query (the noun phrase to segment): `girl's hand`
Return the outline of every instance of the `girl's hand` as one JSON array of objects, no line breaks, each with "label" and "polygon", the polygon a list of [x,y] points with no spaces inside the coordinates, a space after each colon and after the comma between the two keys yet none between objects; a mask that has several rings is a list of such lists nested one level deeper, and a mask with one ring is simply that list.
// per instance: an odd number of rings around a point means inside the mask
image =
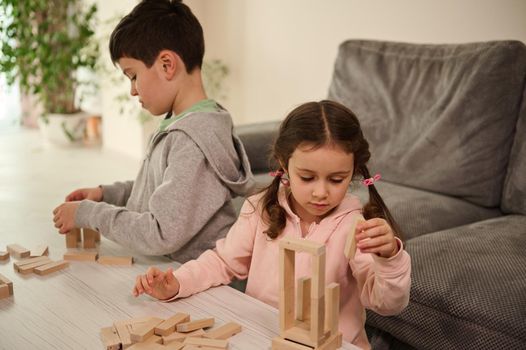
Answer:
[{"label": "girl's hand", "polygon": [[53,221],[55,222],[54,226],[59,229],[59,233],[63,234],[68,233],[71,229],[75,228],[75,222],[76,212],[79,206],[79,202],[65,202],[54,209],[53,213],[54,215]]},{"label": "girl's hand", "polygon": [[389,258],[395,255],[398,251],[398,245],[391,227],[386,220],[379,218],[374,218],[372,219],[358,223],[356,227],[356,233],[355,237],[357,244],[357,248],[363,253],[372,253],[382,257]]},{"label": "girl's hand", "polygon": [[135,297],[145,293],[155,298],[162,300],[168,299],[174,296],[179,292],[180,284],[173,274],[173,269],[169,267],[165,273],[156,267],[150,267],[144,275],[138,275],[136,278],[136,282],[132,292]]},{"label": "girl's hand", "polygon": [[99,202],[102,200],[103,196],[102,188],[100,187],[96,187],[92,188],[84,188],[78,189],[74,191],[67,195],[65,200],[66,202],[75,201],[80,201],[85,199],[94,201]]}]

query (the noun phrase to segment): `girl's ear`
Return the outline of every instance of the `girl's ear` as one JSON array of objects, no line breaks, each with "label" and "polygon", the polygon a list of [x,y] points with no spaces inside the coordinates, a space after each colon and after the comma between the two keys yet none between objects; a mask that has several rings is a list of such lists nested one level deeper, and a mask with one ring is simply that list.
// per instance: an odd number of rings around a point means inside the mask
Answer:
[{"label": "girl's ear", "polygon": [[179,57],[176,53],[170,50],[163,50],[159,53],[156,64],[158,64],[162,74],[170,81],[175,76],[180,65],[179,63],[182,62]]}]

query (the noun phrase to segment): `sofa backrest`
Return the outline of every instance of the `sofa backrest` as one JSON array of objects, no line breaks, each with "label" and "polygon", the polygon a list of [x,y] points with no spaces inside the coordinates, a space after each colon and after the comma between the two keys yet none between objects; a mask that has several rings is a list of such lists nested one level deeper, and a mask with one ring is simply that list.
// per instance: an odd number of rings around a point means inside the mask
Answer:
[{"label": "sofa backrest", "polygon": [[280,123],[279,121],[272,121],[270,122],[254,123],[250,124],[238,125],[235,128],[235,133],[238,135],[242,142],[250,162],[252,172],[255,174],[267,172],[271,170],[277,170],[277,163],[272,161],[269,159],[273,143],[278,131]]},{"label": "sofa backrest", "polygon": [[384,179],[392,182],[462,198],[473,203],[489,207],[499,206],[522,97],[526,74],[526,47],[519,41],[506,41],[448,45],[432,45],[356,40],[341,43],[329,92],[329,98],[343,103],[356,113],[371,147],[370,173],[381,173]]},{"label": "sofa backrest", "polygon": [[522,100],[519,118],[517,125],[515,137],[510,156],[509,164],[504,186],[501,209],[505,213],[512,214],[521,214],[526,215],[526,89],[525,89]]}]

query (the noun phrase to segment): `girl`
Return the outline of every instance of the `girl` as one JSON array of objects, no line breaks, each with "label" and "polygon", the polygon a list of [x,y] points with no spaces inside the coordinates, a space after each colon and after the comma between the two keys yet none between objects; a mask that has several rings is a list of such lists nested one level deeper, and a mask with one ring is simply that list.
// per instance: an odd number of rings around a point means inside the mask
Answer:
[{"label": "girl", "polygon": [[[138,275],[133,292],[135,296],[145,293],[162,300],[182,298],[221,284],[228,284],[233,278],[248,279],[246,293],[275,307],[279,306],[279,240],[286,236],[301,237],[326,245],[326,283],[338,282],[341,290],[339,328],[345,340],[365,349],[370,348],[364,329],[366,307],[386,316],[398,313],[408,305],[410,282],[410,257],[403,249],[396,224],[374,186],[374,182],[379,176],[371,177],[366,165],[371,155],[356,117],[349,109],[335,102],[322,101],[306,103],[293,110],[282,123],[271,153],[281,167],[270,175],[276,176],[271,184],[261,192],[249,198],[242,207],[240,216],[225,238],[218,241],[214,250],[205,251],[198,259],[187,262],[174,272],[171,268],[164,272],[151,266],[145,275]],[[345,258],[344,247],[354,216],[362,213],[367,220],[356,226],[357,252],[351,262]],[[357,197],[347,193],[352,178],[365,178],[363,183],[368,186],[370,199],[363,209]],[[296,254],[296,278],[310,275],[311,268],[308,254]]]}]

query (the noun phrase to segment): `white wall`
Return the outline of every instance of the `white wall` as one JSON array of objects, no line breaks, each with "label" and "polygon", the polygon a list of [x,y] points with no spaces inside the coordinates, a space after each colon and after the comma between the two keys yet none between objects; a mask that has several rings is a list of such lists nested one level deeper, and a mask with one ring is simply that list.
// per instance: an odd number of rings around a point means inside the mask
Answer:
[{"label": "white wall", "polygon": [[[207,59],[221,59],[229,65],[230,74],[226,81],[228,97],[222,102],[231,112],[236,124],[280,119],[295,106],[308,100],[319,100],[326,96],[339,43],[346,39],[357,38],[433,43],[454,43],[503,39],[514,39],[526,42],[526,0],[372,0],[368,1],[350,0],[186,0],[204,26]],[[105,146],[136,156],[142,155],[142,140],[138,140],[140,128],[133,119],[115,115],[114,108],[107,107],[112,101],[104,100],[104,118]],[[119,10],[123,13],[130,11],[136,1],[130,0],[111,2],[98,0],[100,8],[106,16]],[[123,89],[112,85],[105,87],[104,97]],[[107,43],[102,46],[107,52]]]}]

